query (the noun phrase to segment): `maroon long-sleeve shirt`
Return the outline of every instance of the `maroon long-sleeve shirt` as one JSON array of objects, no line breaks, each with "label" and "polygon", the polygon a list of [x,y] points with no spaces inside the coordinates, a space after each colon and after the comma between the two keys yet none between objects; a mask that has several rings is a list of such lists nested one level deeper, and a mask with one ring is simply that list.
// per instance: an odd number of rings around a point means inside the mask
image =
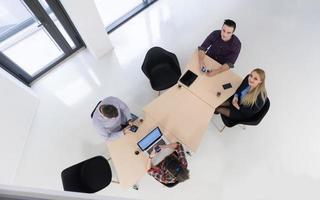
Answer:
[{"label": "maroon long-sleeve shirt", "polygon": [[206,51],[206,54],[221,64],[228,64],[230,68],[233,68],[241,49],[241,43],[237,36],[233,34],[230,40],[226,42],[222,40],[221,35],[221,30],[215,30],[208,36],[199,48],[200,49]]}]

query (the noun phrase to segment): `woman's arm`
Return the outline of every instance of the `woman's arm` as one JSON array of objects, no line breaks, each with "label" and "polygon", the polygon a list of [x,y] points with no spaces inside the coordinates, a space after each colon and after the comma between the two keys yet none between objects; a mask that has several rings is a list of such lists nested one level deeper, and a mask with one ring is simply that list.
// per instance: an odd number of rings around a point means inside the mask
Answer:
[{"label": "woman's arm", "polygon": [[248,85],[248,79],[249,75],[247,75],[243,80],[239,87],[237,89],[235,93],[236,94],[239,96],[243,89],[244,90]]},{"label": "woman's arm", "polygon": [[255,101],[254,105],[250,106],[246,105],[240,105],[240,107],[239,111],[243,114],[247,116],[251,116],[257,113],[261,110],[264,105],[265,102],[263,100],[261,96],[262,95],[258,95],[256,102]]}]

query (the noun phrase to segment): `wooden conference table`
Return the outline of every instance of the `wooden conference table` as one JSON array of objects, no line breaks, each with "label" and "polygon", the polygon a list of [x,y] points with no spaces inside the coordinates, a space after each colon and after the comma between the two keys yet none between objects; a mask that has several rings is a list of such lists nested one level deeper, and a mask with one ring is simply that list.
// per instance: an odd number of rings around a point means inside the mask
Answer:
[{"label": "wooden conference table", "polygon": [[[220,105],[231,96],[233,95],[238,87],[242,83],[242,78],[231,70],[226,71],[217,75],[210,77],[200,71],[199,66],[199,61],[197,51],[195,51],[192,56],[187,65],[186,71],[187,69],[198,75],[197,79],[188,87],[181,84],[194,94],[196,96],[208,104],[214,109]],[[217,62],[211,58],[205,55],[204,63],[207,68],[216,69],[222,66]],[[231,83],[232,88],[224,90],[222,85],[226,83]],[[217,92],[221,92],[221,96],[217,96]]]},{"label": "wooden conference table", "polygon": [[149,116],[145,115],[142,123],[138,119],[133,123],[139,127],[137,132],[133,133],[128,130],[125,130],[125,135],[113,141],[107,142],[108,149],[110,153],[114,167],[115,167],[120,185],[125,188],[129,188],[138,182],[138,180],[146,174],[147,168],[148,157],[144,153],[139,151],[138,155],[134,154],[140,148],[136,145],[141,139],[156,127],[158,126],[165,137],[171,142],[176,142],[177,140],[166,128],[157,123]]},{"label": "wooden conference table", "polygon": [[[198,75],[197,79],[188,87],[181,83],[179,83],[168,90],[163,94],[144,107],[144,113],[153,118],[153,120],[165,127],[181,142],[194,152],[195,152],[199,146],[205,132],[214,113],[215,108],[217,107],[234,94],[239,85],[241,84],[242,78],[230,70],[224,72],[214,76],[210,77],[200,71],[197,50],[188,63],[186,70],[189,70]],[[221,65],[206,55],[204,60],[206,67],[215,69],[221,66]],[[223,89],[222,84],[231,83],[232,87],[226,90]],[[217,96],[217,92],[221,92],[220,96]],[[183,87],[179,87],[180,84]]]},{"label": "wooden conference table", "polygon": [[[139,181],[140,178],[144,176],[147,170],[147,156],[142,152],[137,155],[134,152],[138,149],[137,142],[152,130],[158,126],[170,142],[180,141],[182,143],[194,152],[196,152],[207,129],[215,109],[217,107],[232,95],[240,84],[243,79],[230,70],[211,77],[201,73],[199,69],[199,63],[197,50],[192,56],[185,69],[191,71],[198,75],[197,79],[188,87],[180,83],[177,84],[171,88],[144,107],[144,120],[142,123],[138,122],[139,130],[135,133],[127,134],[119,139],[107,143],[108,148],[119,179],[120,185],[125,188],[129,188]],[[205,62],[206,67],[215,69],[221,65],[206,55]],[[232,83],[232,88],[223,91],[222,85],[226,83]],[[221,95],[217,96],[218,91]]]},{"label": "wooden conference table", "polygon": [[190,91],[186,88],[175,85],[163,94],[144,107],[144,113],[152,118],[158,124],[160,124],[168,130],[179,139],[179,141],[195,152],[199,145],[201,141],[203,135],[207,129],[208,125],[213,114],[214,110],[210,105],[204,102],[196,96]]}]

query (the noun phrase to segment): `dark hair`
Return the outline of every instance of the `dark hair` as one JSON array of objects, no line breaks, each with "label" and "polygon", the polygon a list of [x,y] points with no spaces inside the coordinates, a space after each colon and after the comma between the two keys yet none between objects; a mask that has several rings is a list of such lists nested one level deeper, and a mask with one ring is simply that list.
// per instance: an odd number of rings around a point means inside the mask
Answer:
[{"label": "dark hair", "polygon": [[227,19],[224,21],[224,25],[226,25],[233,28],[233,33],[236,29],[236,24],[233,20]]},{"label": "dark hair", "polygon": [[171,174],[176,178],[178,182],[182,182],[188,179],[189,179],[189,171],[186,167],[182,166],[178,159],[174,155],[170,155],[165,158],[165,167],[169,172]]},{"label": "dark hair", "polygon": [[116,107],[112,105],[101,105],[99,109],[100,109],[101,113],[106,117],[109,118],[113,118],[118,116],[118,111]]}]

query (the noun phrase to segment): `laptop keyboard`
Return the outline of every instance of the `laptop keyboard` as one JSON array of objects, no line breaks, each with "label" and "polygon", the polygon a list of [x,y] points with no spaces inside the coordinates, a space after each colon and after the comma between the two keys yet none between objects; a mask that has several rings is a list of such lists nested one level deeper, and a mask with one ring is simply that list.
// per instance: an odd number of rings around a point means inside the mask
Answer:
[{"label": "laptop keyboard", "polygon": [[162,139],[159,140],[159,141],[154,144],[147,150],[148,154],[152,154],[151,153],[153,150],[155,146],[161,145],[165,145],[166,144],[164,140]]}]

